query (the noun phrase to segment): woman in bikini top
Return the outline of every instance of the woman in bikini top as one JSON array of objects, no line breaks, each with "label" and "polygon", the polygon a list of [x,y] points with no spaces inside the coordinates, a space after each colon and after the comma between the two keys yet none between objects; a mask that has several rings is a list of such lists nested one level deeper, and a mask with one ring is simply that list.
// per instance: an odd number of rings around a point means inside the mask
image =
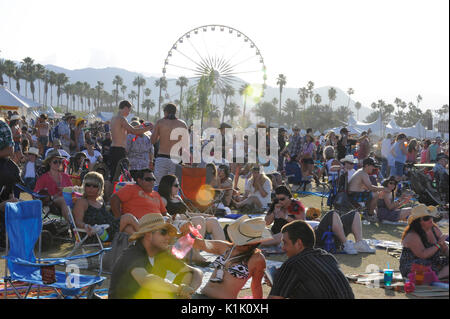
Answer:
[{"label": "woman in bikini top", "polygon": [[[250,219],[245,215],[228,227],[228,235],[233,243],[217,240],[213,240],[195,239],[194,248],[218,255],[213,264],[215,268],[208,282],[201,292],[202,297],[213,299],[236,299],[241,290],[251,277],[251,284],[252,294],[254,299],[261,299],[263,296],[261,283],[266,266],[265,259],[258,247],[261,242],[271,238],[270,231],[266,230],[264,219],[260,218],[254,218]],[[257,224],[256,229],[260,226],[261,232],[251,233],[250,229],[253,231],[256,227],[246,227],[245,222],[254,226]],[[188,227],[183,225],[180,230],[187,233],[188,232],[183,230]]]}]

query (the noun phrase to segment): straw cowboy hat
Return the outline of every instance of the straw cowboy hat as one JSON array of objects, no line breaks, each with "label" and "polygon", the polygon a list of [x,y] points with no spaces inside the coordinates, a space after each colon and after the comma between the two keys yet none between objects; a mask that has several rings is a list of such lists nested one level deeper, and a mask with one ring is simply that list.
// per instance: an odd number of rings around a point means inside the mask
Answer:
[{"label": "straw cowboy hat", "polygon": [[151,213],[143,216],[139,221],[139,227],[138,231],[134,233],[129,237],[129,242],[134,241],[145,235],[146,233],[155,231],[160,229],[164,229],[164,228],[168,230],[170,236],[173,237],[178,236],[177,230],[172,224],[166,223],[162,215],[158,213]]},{"label": "straw cowboy hat", "polygon": [[241,217],[228,227],[227,231],[230,238],[235,245],[240,246],[251,244],[259,243],[272,238],[271,232],[265,228],[266,224],[263,218],[259,217],[250,219],[247,215],[244,215]]},{"label": "straw cowboy hat", "polygon": [[428,207],[423,204],[420,204],[411,209],[411,214],[408,219],[408,224],[410,224],[415,220],[422,217],[429,216],[433,217],[437,217],[437,208],[433,206],[428,206]]},{"label": "straw cowboy hat", "polygon": [[346,155],[343,159],[339,160],[343,163],[347,162],[355,164],[358,163],[358,160],[354,158],[354,156],[350,154],[348,155]]},{"label": "straw cowboy hat", "polygon": [[30,147],[28,151],[24,153],[29,154],[31,154],[36,156],[39,157],[39,150],[35,147]]},{"label": "straw cowboy hat", "polygon": [[85,119],[81,118],[78,118],[75,123],[75,126],[77,126],[81,123],[86,122]]}]

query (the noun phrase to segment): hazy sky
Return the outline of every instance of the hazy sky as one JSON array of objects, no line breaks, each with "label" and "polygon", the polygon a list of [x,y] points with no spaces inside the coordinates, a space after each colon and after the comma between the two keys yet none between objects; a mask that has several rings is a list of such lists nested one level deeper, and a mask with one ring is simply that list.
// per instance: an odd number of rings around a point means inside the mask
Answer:
[{"label": "hazy sky", "polygon": [[317,87],[330,85],[346,90],[351,87],[355,90],[354,99],[366,106],[379,99],[391,102],[398,97],[408,102],[415,101],[418,94],[423,96],[422,107],[437,108],[449,103],[449,0],[379,0],[375,1],[325,0],[303,1],[267,0],[197,0],[155,1],[133,0],[122,1],[84,0],[13,0],[0,0],[0,58],[19,60],[30,55],[36,63],[57,65],[68,69],[116,67],[148,74],[160,74],[167,53],[177,38],[193,28],[207,24],[221,24],[238,29],[250,37],[260,50],[267,68],[268,84],[275,87],[277,74],[282,73],[287,76],[287,87],[302,87],[311,79]]}]

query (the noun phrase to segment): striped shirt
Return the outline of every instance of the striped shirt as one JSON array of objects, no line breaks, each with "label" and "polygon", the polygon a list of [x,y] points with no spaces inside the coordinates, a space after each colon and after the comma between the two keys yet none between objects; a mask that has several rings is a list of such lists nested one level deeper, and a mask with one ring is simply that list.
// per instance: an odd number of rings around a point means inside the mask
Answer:
[{"label": "striped shirt", "polygon": [[354,299],[354,295],[349,283],[345,276],[339,268],[338,263],[334,256],[321,249],[316,249],[306,248],[304,251],[288,259],[276,273],[270,295],[294,299]]}]

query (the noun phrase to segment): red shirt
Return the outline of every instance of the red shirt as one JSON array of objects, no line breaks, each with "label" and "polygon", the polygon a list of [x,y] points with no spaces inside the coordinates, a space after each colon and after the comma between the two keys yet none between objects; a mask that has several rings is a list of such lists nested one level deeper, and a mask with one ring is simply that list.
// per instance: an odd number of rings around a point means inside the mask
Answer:
[{"label": "red shirt", "polygon": [[65,187],[73,186],[71,179],[69,175],[64,173],[60,173],[60,182],[59,186],[52,177],[51,178],[50,172],[48,172],[44,174],[37,180],[35,187],[34,192],[38,192],[43,189],[47,189],[48,193],[52,196],[62,196],[62,189]]},{"label": "red shirt", "polygon": [[158,192],[153,191],[150,193],[146,193],[141,187],[136,184],[131,184],[125,186],[115,193],[119,198],[121,202],[121,206],[122,214],[126,214],[128,213],[134,215],[138,219],[139,219],[146,214],[151,213],[158,213],[165,214],[167,210]]}]

